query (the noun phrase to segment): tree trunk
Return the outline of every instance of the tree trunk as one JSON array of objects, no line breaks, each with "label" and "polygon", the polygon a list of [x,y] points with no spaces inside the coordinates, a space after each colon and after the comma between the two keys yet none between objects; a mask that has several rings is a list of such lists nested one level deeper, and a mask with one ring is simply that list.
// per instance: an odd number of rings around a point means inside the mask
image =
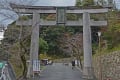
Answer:
[{"label": "tree trunk", "polygon": [[27,74],[27,67],[25,55],[21,55],[21,57],[20,55],[23,66],[23,75],[22,73],[23,78],[26,78]]},{"label": "tree trunk", "polygon": [[78,48],[78,59],[80,62],[81,71],[83,69],[81,59],[81,50],[80,52]]},{"label": "tree trunk", "polygon": [[81,65],[81,71],[83,68],[81,58],[79,55],[80,67]]}]

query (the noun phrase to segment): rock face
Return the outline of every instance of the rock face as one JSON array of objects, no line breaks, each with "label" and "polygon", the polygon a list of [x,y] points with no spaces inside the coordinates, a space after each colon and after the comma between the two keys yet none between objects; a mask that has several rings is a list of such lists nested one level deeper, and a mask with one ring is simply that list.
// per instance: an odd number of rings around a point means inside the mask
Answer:
[{"label": "rock face", "polygon": [[120,80],[120,51],[115,51],[117,52],[114,52],[110,54],[107,55],[103,55],[99,57],[94,58],[93,63],[94,67],[94,71],[96,76],[98,79],[99,80]]}]

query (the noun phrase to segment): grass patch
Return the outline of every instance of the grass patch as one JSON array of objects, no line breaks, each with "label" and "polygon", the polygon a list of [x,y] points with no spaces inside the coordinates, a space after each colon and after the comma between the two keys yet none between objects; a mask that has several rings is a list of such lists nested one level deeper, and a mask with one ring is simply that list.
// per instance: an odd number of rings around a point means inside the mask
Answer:
[{"label": "grass patch", "polygon": [[111,49],[104,49],[98,50],[98,49],[94,52],[97,53],[93,55],[94,58],[98,56],[107,55],[115,51],[120,51],[120,45],[117,46]]},{"label": "grass patch", "polygon": [[45,68],[45,66],[41,65],[40,68],[42,70],[46,69]]},{"label": "grass patch", "polygon": [[19,64],[14,61],[11,61],[12,66],[15,72],[16,78],[20,77],[22,74],[22,65]]}]

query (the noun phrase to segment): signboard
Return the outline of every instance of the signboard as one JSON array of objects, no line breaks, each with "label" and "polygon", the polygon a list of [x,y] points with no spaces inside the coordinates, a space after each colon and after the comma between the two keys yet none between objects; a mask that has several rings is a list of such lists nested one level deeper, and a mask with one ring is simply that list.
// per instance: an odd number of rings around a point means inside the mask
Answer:
[{"label": "signboard", "polygon": [[40,72],[40,60],[33,60],[33,72],[35,73],[38,72],[36,73]]},{"label": "signboard", "polygon": [[66,8],[64,7],[58,7],[56,8],[57,12],[57,14],[56,12],[57,16],[56,19],[57,17],[56,24],[59,25],[65,25],[66,17]]}]

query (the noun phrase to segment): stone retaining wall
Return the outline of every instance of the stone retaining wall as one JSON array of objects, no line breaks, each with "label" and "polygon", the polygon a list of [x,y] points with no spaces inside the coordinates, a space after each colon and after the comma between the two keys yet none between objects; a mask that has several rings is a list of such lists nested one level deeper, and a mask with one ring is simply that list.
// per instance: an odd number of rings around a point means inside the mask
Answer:
[{"label": "stone retaining wall", "polygon": [[116,51],[116,52],[111,53],[107,55],[103,55],[99,57],[93,59],[93,63],[95,74],[98,79],[99,80],[120,80],[120,51]]}]

